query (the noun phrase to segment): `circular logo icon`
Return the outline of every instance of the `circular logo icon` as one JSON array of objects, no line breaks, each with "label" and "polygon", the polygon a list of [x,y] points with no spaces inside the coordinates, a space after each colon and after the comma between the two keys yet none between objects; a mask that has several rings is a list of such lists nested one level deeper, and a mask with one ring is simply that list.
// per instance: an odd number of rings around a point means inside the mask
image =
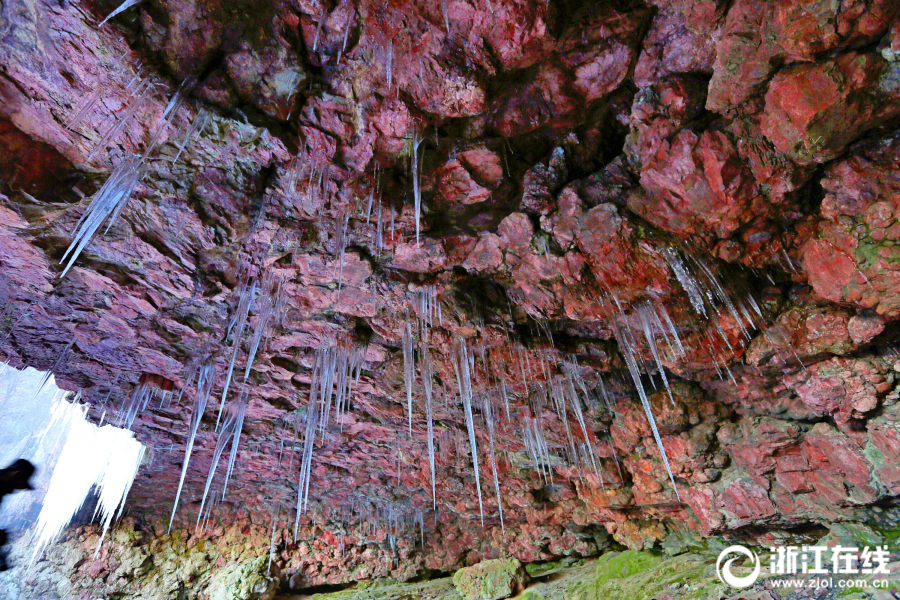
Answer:
[{"label": "circular logo icon", "polygon": [[[761,569],[760,561],[756,553],[741,545],[733,545],[724,549],[720,554],[716,563],[716,570],[718,578],[724,583],[735,588],[744,588],[753,585],[759,576]],[[743,576],[738,576],[732,573],[731,569],[734,562],[741,559],[743,556],[752,560],[755,566],[750,574]],[[730,555],[739,555],[724,560]]]}]

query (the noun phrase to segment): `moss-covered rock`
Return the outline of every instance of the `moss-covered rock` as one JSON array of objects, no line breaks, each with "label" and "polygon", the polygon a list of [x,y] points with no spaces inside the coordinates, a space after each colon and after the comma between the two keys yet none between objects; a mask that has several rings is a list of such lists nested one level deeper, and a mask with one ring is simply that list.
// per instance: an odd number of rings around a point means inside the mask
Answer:
[{"label": "moss-covered rock", "polygon": [[509,597],[521,591],[529,581],[529,577],[523,566],[518,560],[511,558],[484,561],[473,566],[461,569],[454,574],[452,580],[454,585],[459,593],[468,600],[497,600]]},{"label": "moss-covered rock", "polygon": [[569,587],[566,598],[573,600],[649,600],[671,590],[678,589],[678,597],[684,600],[717,597],[725,588],[715,576],[714,567],[697,555],[690,554],[668,559],[656,553],[629,551],[607,554],[597,561],[595,574],[592,579],[583,580]]},{"label": "moss-covered rock", "polygon": [[268,561],[267,557],[260,557],[240,563],[228,565],[217,573],[208,591],[210,600],[271,600],[274,596],[278,586],[278,580],[265,574]]}]

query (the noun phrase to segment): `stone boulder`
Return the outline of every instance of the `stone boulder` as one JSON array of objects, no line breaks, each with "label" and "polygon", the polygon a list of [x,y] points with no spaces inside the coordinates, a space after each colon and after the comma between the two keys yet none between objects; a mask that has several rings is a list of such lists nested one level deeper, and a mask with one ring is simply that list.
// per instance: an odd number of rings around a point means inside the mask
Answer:
[{"label": "stone boulder", "polygon": [[475,565],[461,569],[454,574],[452,578],[453,583],[459,593],[468,600],[497,600],[510,597],[522,591],[529,580],[529,576],[523,566],[516,558],[485,560]]}]

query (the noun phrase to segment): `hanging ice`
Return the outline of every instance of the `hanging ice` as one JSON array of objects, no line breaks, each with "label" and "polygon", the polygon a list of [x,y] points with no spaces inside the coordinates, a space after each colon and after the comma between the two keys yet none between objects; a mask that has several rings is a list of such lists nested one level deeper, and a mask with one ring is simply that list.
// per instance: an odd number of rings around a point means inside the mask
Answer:
[{"label": "hanging ice", "polygon": [[82,251],[103,223],[107,222],[106,231],[112,225],[130,198],[145,172],[144,167],[140,158],[134,156],[121,162],[93,198],[85,212],[77,224],[73,239],[59,263],[69,260],[59,278],[63,278],[75,262]]},{"label": "hanging ice", "polygon": [[416,227],[416,244],[419,245],[421,214],[421,185],[419,177],[419,154],[418,150],[420,145],[423,140],[419,136],[418,131],[413,134],[412,149],[412,171],[414,198],[414,207]]},{"label": "hanging ice", "polygon": [[413,388],[415,377],[415,344],[412,333],[412,329],[409,314],[407,314],[406,319],[403,325],[402,340],[402,345],[404,369],[404,379],[406,391],[409,433],[412,434],[412,404]]},{"label": "hanging ice", "polygon": [[221,426],[206,482],[198,515],[196,530],[200,532],[200,524],[203,512],[216,471],[222,455],[228,443],[232,442],[231,454],[228,464],[228,468],[223,486],[222,498],[224,498],[225,490],[232,471],[239,441],[247,402],[246,390],[241,393],[237,402],[233,404],[227,412],[226,417]]},{"label": "hanging ice", "polygon": [[393,60],[393,40],[390,40],[386,49],[386,65],[387,85],[389,89],[392,85],[393,77],[393,70],[392,66]]},{"label": "hanging ice", "polygon": [[146,409],[156,390],[147,383],[140,383],[133,388],[131,393],[127,398],[123,407],[124,409],[119,416],[119,426],[123,427],[130,430],[138,413]]},{"label": "hanging ice", "polygon": [[502,496],[500,487],[496,461],[494,440],[495,424],[493,413],[492,399],[490,394],[483,394],[483,413],[488,430],[489,444],[489,454],[493,477],[493,481],[495,489],[502,532],[505,534],[504,514],[502,504]]},{"label": "hanging ice", "polygon": [[339,264],[338,284],[337,293],[337,297],[339,300],[342,287],[344,265],[346,249],[348,245],[348,237],[349,215],[350,217],[349,211],[344,216],[342,223],[338,228]]},{"label": "hanging ice", "polygon": [[233,373],[236,360],[240,347],[244,329],[246,325],[252,300],[256,289],[256,280],[249,282],[242,282],[238,290],[238,304],[230,322],[226,336],[233,335],[233,345],[231,358],[229,364],[221,397],[216,426],[218,428],[224,408]]},{"label": "hanging ice", "polygon": [[673,248],[667,247],[663,249],[663,254],[688,296],[693,307],[698,314],[705,317],[707,316],[703,295],[695,278],[691,275],[680,254]]},{"label": "hanging ice", "polygon": [[662,443],[652,410],[641,380],[640,372],[633,351],[635,345],[626,332],[619,324],[615,316],[611,321],[616,339],[633,381],[636,388],[662,459],[676,495],[680,499],[665,449]]},{"label": "hanging ice", "polygon": [[224,498],[228,482],[231,478],[234,468],[245,416],[248,403],[248,390],[245,388],[241,393],[239,397],[235,408],[236,418],[231,434],[233,439],[224,483],[223,484],[222,498]]},{"label": "hanging ice", "polygon": [[473,393],[472,389],[471,366],[465,340],[459,338],[452,356],[454,368],[456,374],[460,396],[464,409],[473,463],[476,487],[479,503],[479,508],[482,526],[484,522],[484,515],[480,481],[479,465],[472,407]]},{"label": "hanging ice", "polygon": [[264,339],[270,323],[277,323],[282,312],[284,300],[282,289],[283,280],[272,277],[266,277],[263,283],[259,301],[259,312],[256,324],[253,331],[253,335],[244,375],[244,382],[248,379],[252,366],[261,343]]},{"label": "hanging ice", "polygon": [[434,370],[431,356],[427,347],[423,346],[421,353],[421,359],[420,363],[423,386],[425,394],[426,406],[427,432],[427,442],[433,502],[433,508],[436,509],[436,483],[434,438],[433,421],[433,384]]},{"label": "hanging ice", "polygon": [[143,1],[144,0],[125,0],[122,4],[107,16],[98,26],[99,27],[103,26],[109,20],[119,14]]},{"label": "hanging ice", "polygon": [[[210,362],[199,368],[196,385],[197,392],[195,397],[187,443],[179,482],[168,529],[169,533],[172,527],[186,475],[192,451],[207,403],[212,392],[212,388],[215,378],[215,372],[214,365]],[[184,386],[190,385],[190,380]]]},{"label": "hanging ice", "polygon": [[[154,85],[150,81],[144,80],[130,95],[136,97],[121,116],[120,118],[112,117],[113,121],[101,137],[87,158],[88,162],[96,154],[108,146],[110,142],[121,134],[129,122],[139,113],[142,108],[150,102],[152,98]],[[142,159],[146,158],[146,154]]]},{"label": "hanging ice", "polygon": [[178,159],[195,133],[201,135],[209,119],[209,115],[206,111],[202,111],[192,122],[186,133],[182,144],[180,145],[176,154],[172,159],[173,163],[177,162]]},{"label": "hanging ice", "polygon": [[664,383],[666,390],[673,405],[674,405],[674,400],[661,358],[657,346],[655,338],[655,333],[649,315],[651,312],[655,317],[655,313],[649,304],[645,304],[637,309],[643,331],[658,371]]},{"label": "hanging ice", "polygon": [[53,471],[47,493],[34,530],[35,543],[32,560],[39,556],[49,543],[55,541],[96,485],[99,495],[97,513],[101,516],[104,536],[117,510],[121,510],[144,454],[144,446],[134,439],[133,432],[108,425],[99,428],[87,420],[87,406],[60,400],[55,409],[61,420],[54,421],[47,429],[48,434],[55,423],[65,424],[65,431],[56,430],[58,435],[64,437],[65,443]]}]

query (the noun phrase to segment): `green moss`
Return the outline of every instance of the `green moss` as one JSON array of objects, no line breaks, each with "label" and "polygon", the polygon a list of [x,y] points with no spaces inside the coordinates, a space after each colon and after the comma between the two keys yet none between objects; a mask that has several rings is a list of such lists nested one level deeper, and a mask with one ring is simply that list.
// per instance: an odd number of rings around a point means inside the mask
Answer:
[{"label": "green moss", "polygon": [[681,597],[686,600],[716,597],[724,586],[714,576],[712,566],[705,563],[696,555],[681,556],[666,560],[663,556],[649,552],[627,551],[599,559],[593,580],[573,585],[570,591],[571,600],[649,600],[663,593],[674,584],[679,584],[679,588],[687,591]]},{"label": "green moss", "polygon": [[584,560],[573,557],[565,557],[559,560],[541,563],[529,563],[525,565],[526,572],[530,575],[537,575],[558,569],[582,565]]},{"label": "green moss", "polygon": [[471,567],[461,569],[453,575],[452,581],[460,595],[471,600],[487,600],[509,597],[529,579],[519,560],[511,559],[496,559],[483,561]]}]

